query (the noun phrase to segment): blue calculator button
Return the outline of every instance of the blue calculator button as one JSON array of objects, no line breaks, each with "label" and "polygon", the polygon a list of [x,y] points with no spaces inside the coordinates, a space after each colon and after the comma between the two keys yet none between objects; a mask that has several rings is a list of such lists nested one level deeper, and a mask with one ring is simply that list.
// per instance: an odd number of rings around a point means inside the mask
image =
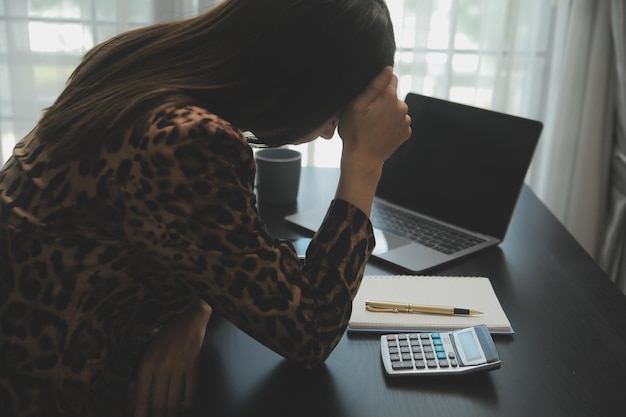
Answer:
[{"label": "blue calculator button", "polygon": [[435,352],[439,353],[441,352],[445,352],[445,350],[443,346],[435,346]]},{"label": "blue calculator button", "polygon": [[447,357],[445,353],[446,352],[437,352],[437,359],[442,360],[443,360],[447,359]]},{"label": "blue calculator button", "polygon": [[432,339],[440,339],[441,337],[439,333],[432,333],[431,335]]}]

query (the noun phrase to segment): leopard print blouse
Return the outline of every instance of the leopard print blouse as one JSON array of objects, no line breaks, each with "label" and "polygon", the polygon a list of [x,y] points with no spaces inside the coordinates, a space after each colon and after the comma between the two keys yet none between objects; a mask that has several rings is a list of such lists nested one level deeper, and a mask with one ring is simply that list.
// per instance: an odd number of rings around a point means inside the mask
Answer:
[{"label": "leopard print blouse", "polygon": [[139,135],[134,127],[123,137],[110,139],[99,153],[65,164],[54,164],[44,142],[33,134],[21,141],[0,173],[0,405],[3,415],[71,416],[122,415],[129,410],[137,364],[154,330],[200,298],[252,337],[287,358],[311,367],[325,360],[341,337],[351,314],[351,302],[357,290],[374,243],[371,225],[365,214],[345,201],[335,200],[309,248],[305,266],[301,266],[291,244],[273,240],[258,216],[254,191],[255,166],[252,151],[238,129],[200,107],[156,109]]}]

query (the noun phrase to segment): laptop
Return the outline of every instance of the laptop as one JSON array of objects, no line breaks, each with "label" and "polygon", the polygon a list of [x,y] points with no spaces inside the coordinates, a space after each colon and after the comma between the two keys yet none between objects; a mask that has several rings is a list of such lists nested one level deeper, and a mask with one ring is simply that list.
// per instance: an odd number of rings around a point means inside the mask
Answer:
[{"label": "laptop", "polygon": [[[504,240],[508,227],[543,127],[541,122],[413,93],[409,93],[406,98],[412,123],[412,136],[385,162],[374,200],[371,218],[377,244],[372,256],[413,273],[420,273],[497,245]],[[311,231],[317,231],[324,217],[325,209],[302,211],[286,217],[287,222]]]}]

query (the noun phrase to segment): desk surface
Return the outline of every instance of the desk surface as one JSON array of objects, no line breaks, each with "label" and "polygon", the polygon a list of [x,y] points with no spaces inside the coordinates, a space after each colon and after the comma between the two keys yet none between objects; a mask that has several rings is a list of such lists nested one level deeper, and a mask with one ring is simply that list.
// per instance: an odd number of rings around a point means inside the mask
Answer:
[{"label": "desk surface", "polygon": [[[324,365],[311,371],[304,370],[284,360],[219,317],[211,320],[205,343],[198,398],[194,416],[339,416],[344,417],[423,416],[586,416],[626,416],[626,298],[529,189],[524,188],[506,238],[499,247],[432,271],[431,275],[476,275],[490,277],[494,288],[516,332],[514,336],[493,336],[503,365],[501,369],[486,373],[453,377],[434,377],[394,380],[384,377],[377,336],[346,334]],[[325,205],[332,197],[338,173],[335,169],[303,168],[298,207]],[[284,215],[297,211],[298,205],[287,207],[260,207],[261,216],[276,237],[290,238],[300,236],[300,232],[283,223]],[[371,260],[366,274],[394,274],[403,272]]]}]

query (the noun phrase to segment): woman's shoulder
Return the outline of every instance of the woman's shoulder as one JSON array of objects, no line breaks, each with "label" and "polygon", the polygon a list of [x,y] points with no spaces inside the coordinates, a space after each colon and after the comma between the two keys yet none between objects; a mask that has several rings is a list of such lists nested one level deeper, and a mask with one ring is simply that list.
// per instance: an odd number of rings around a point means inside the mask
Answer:
[{"label": "woman's shoulder", "polygon": [[147,130],[148,136],[161,136],[165,134],[175,135],[179,138],[184,136],[191,137],[205,137],[209,136],[222,137],[229,137],[245,143],[246,141],[242,133],[238,128],[211,111],[198,105],[167,105],[154,109],[148,117]]},{"label": "woman's shoulder", "polygon": [[184,166],[186,170],[191,166],[228,166],[247,178],[254,169],[254,160],[252,150],[240,129],[209,110],[201,106],[189,105],[169,105],[154,109],[148,116],[146,125],[141,133],[133,135],[128,143],[135,155],[133,159],[148,161],[159,161],[166,166]]}]

